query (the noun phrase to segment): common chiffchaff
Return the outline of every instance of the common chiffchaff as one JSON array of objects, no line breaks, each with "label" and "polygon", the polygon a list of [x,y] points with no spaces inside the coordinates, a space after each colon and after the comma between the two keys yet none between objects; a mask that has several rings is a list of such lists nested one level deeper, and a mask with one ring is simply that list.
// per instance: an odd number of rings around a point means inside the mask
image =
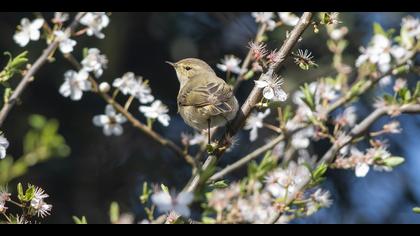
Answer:
[{"label": "common chiffchaff", "polygon": [[237,100],[234,95],[231,87],[225,81],[218,77],[210,66],[205,62],[199,59],[193,58],[187,58],[174,63],[166,62],[174,67],[180,84],[180,88],[177,99],[178,111],[186,123],[190,126],[200,131],[208,129],[210,143],[210,128],[215,127],[223,126],[235,117],[239,107]]}]

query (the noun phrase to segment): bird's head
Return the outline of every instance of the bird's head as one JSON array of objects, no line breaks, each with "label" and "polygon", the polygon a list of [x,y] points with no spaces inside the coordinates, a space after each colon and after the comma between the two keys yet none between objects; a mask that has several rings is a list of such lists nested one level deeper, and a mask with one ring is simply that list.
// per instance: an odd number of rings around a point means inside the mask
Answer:
[{"label": "bird's head", "polygon": [[175,70],[180,83],[181,83],[181,87],[183,85],[189,80],[196,77],[201,74],[215,73],[211,67],[205,62],[199,59],[193,58],[186,58],[174,63],[170,62],[165,62],[171,65]]}]

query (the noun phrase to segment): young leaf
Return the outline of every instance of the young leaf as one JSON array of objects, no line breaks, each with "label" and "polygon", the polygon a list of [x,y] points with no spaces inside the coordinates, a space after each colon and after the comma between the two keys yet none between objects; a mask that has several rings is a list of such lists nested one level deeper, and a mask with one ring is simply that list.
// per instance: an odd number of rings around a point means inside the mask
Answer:
[{"label": "young leaf", "polygon": [[382,35],[387,36],[387,34],[380,24],[378,23],[374,23],[373,26],[373,30],[375,35],[378,34]]},{"label": "young leaf", "polygon": [[74,216],[72,217],[74,222],[76,223],[74,224],[87,224],[87,220],[85,216],[81,216],[83,217],[81,219],[76,216]]},{"label": "young leaf", "polygon": [[109,212],[111,224],[112,223],[114,224],[118,222],[120,214],[119,206],[117,202],[112,202],[110,206],[110,210]]},{"label": "young leaf", "polygon": [[403,157],[393,156],[394,157],[389,157],[383,160],[384,164],[389,167],[393,167],[392,168],[402,164],[405,160]]},{"label": "young leaf", "polygon": [[161,187],[162,191],[166,192],[164,193],[169,193],[169,190],[167,186],[163,184],[161,184]]}]

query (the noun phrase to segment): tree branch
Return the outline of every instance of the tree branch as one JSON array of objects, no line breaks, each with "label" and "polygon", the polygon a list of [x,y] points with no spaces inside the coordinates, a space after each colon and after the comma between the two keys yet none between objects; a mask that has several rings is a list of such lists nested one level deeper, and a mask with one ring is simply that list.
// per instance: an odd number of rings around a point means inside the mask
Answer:
[{"label": "tree branch", "polygon": [[259,157],[260,155],[273,148],[279,143],[284,140],[284,136],[280,135],[263,146],[257,149],[245,156],[240,159],[234,163],[225,167],[225,168],[218,172],[213,175],[209,180],[210,181],[215,181],[219,180],[225,176],[233,171],[234,171],[245,165],[249,162]]},{"label": "tree branch", "polygon": [[[27,72],[19,83],[9,99],[7,103],[5,103],[0,112],[0,128],[4,122],[12,108],[16,105],[19,98],[26,88],[33,80],[34,76],[39,70],[48,60],[52,53],[54,53],[57,48],[60,42],[56,39],[45,49],[41,55],[35,62]],[[66,30],[73,33],[79,23],[79,21],[83,16],[86,12],[79,12],[75,17],[73,21],[70,25]]]},{"label": "tree branch", "polygon": [[[387,114],[395,108],[387,106],[388,107],[380,108],[375,110],[368,116],[351,130],[350,135],[351,139],[343,144],[334,144],[324,155],[319,162],[319,164],[332,162],[335,156],[340,149],[351,142],[353,140],[359,137],[365,133],[372,124],[382,116]],[[420,104],[405,104],[400,107],[399,110],[402,113],[420,113]]]},{"label": "tree branch", "polygon": [[[257,103],[261,100],[262,96],[262,90],[255,86],[254,87],[247,99],[242,106],[238,113],[236,117],[232,122],[230,128],[220,140],[219,139],[218,146],[219,148],[211,155],[207,159],[204,163],[202,167],[202,171],[206,171],[211,165],[217,161],[217,159],[223,155],[226,149],[226,146],[229,146],[229,138],[234,136],[243,126],[247,118]],[[280,68],[285,59],[290,53],[293,47],[298,41],[300,37],[309,25],[313,14],[309,12],[305,12],[301,17],[299,21],[283,44],[279,51],[277,63],[273,64],[270,68],[270,72],[274,72]],[[190,191],[194,191],[202,180],[200,180],[200,173],[194,175],[187,185],[183,190]]]}]

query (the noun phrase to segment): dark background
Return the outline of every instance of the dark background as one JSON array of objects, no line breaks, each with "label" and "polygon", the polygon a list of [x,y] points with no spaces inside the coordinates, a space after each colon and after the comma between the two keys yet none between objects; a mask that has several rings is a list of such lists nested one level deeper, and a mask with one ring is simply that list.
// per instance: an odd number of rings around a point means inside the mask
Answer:
[{"label": "dark background", "polygon": [[[72,223],[71,215],[86,216],[90,223],[109,223],[108,206],[113,201],[117,201],[123,210],[136,213],[138,221],[145,216],[138,199],[143,181],[162,183],[177,189],[181,188],[189,178],[190,172],[188,165],[169,150],[161,147],[128,124],[124,126],[124,135],[120,137],[105,137],[100,129],[92,125],[92,116],[103,113],[105,103],[93,94],[85,93],[81,101],[75,102],[61,96],[58,92],[65,71],[73,67],[58,54],[54,63],[45,65],[37,75],[35,81],[24,93],[21,105],[13,109],[3,127],[11,144],[8,153],[18,157],[21,153],[22,137],[28,129],[27,119],[30,114],[36,113],[60,120],[60,132],[66,139],[72,150],[71,155],[64,159],[57,158],[35,166],[24,176],[8,184],[13,187],[18,182],[29,182],[43,187],[50,195],[49,202],[53,204],[53,214],[47,218],[46,223]],[[129,70],[150,80],[154,96],[170,106],[171,123],[167,129],[156,123],[156,130],[163,135],[179,143],[180,132],[191,132],[176,113],[176,100],[178,82],[173,71],[164,61],[169,60],[173,61],[187,57],[199,57],[214,67],[225,54],[234,54],[244,59],[247,43],[254,37],[257,27],[250,13],[118,13],[110,15],[110,24],[104,31],[106,36],[103,40],[84,36],[77,39],[78,43],[75,49],[75,56],[80,60],[83,47],[97,47],[109,57],[108,68],[99,80],[111,82]],[[390,143],[392,154],[407,157],[406,163],[391,173],[369,172],[366,178],[357,179],[352,171],[328,171],[329,179],[323,186],[333,193],[334,205],[304,220],[297,220],[296,223],[308,222],[337,223],[420,223],[420,216],[412,213],[411,208],[420,204],[420,158],[418,149],[419,141],[419,117],[401,116],[400,120],[404,129],[403,133],[392,136]],[[380,22],[385,28],[394,27],[399,28],[401,18],[410,13],[342,13],[341,20],[351,30],[348,37],[350,44],[344,61],[352,65],[359,54],[358,46],[366,45],[372,33],[372,22]],[[286,91],[293,91],[302,81],[311,81],[331,71],[331,56],[325,45],[326,34],[322,29],[320,34],[306,33],[300,47],[310,49],[320,67],[309,71],[299,70],[290,59],[281,73],[286,79]],[[0,52],[9,51],[14,55],[22,51],[12,39],[16,27],[22,17],[34,18],[32,13],[0,13]],[[260,142],[248,144],[248,132],[241,132],[239,145],[221,161],[224,165],[252,150],[272,134],[268,132],[260,134]],[[30,43],[27,47],[32,62],[42,51],[46,42],[39,41]],[[269,47],[281,46],[285,33],[283,28],[270,34]],[[358,105],[360,117],[366,115],[371,108],[371,100],[361,101]],[[238,97],[241,102],[245,99],[251,88],[252,82],[242,84]],[[321,154],[328,148],[318,144],[314,152]],[[143,120],[135,104],[131,109],[132,113]],[[378,128],[388,120],[384,117],[374,126]],[[52,17],[53,13],[43,13],[48,20]],[[4,64],[7,57],[2,57],[0,61]],[[225,74],[218,72],[221,77]]]}]

